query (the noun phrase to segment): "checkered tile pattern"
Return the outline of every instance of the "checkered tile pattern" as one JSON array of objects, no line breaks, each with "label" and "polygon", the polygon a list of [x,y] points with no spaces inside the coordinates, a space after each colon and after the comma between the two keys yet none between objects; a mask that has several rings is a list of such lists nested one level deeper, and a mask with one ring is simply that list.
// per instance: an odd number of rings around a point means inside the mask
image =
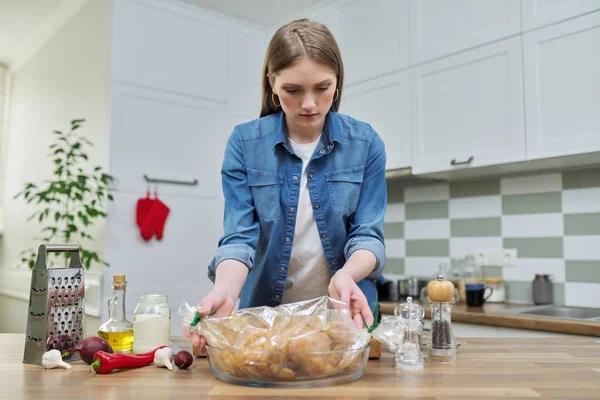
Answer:
[{"label": "checkered tile pattern", "polygon": [[532,303],[532,281],[536,273],[551,274],[554,284],[554,304],[600,307],[600,167],[563,172],[410,187],[403,189],[390,182],[385,227],[387,254],[387,266],[384,275],[395,276],[402,275],[432,278],[441,263],[450,264],[451,258],[472,254],[479,250],[506,248],[517,248],[517,264],[515,268],[484,267],[484,276],[503,276],[507,290],[507,301],[522,303]]}]

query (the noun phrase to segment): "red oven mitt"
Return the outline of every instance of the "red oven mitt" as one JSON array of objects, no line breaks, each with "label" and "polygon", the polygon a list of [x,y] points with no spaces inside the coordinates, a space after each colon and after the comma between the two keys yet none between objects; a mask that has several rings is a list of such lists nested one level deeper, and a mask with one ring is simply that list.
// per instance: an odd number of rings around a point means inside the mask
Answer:
[{"label": "red oven mitt", "polygon": [[170,208],[159,199],[155,198],[149,211],[141,226],[141,235],[144,240],[149,241],[155,233],[158,240],[162,240],[165,224],[168,216],[170,212]]},{"label": "red oven mitt", "polygon": [[148,190],[145,198],[138,199],[136,206],[136,223],[139,228],[141,228],[143,223],[145,219],[149,213],[153,203],[154,203],[155,199],[150,198],[150,193]]}]

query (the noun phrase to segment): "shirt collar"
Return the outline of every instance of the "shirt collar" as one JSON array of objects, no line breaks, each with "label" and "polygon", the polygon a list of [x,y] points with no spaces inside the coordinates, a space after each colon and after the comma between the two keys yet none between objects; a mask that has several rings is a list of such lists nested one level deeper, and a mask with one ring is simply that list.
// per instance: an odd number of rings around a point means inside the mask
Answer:
[{"label": "shirt collar", "polygon": [[[333,148],[334,142],[337,142],[343,145],[345,142],[341,134],[341,124],[339,118],[338,113],[331,111],[327,113],[322,139],[325,145],[329,149]],[[277,119],[274,127],[275,129],[273,137],[273,148],[277,145],[281,143],[289,152],[293,153],[289,141],[285,132],[285,114],[282,110],[277,113]]]}]

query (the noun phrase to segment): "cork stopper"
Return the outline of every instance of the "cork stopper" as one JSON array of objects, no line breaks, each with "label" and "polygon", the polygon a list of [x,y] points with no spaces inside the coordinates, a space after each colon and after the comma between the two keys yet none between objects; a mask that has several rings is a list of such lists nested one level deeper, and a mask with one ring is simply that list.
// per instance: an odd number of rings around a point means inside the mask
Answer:
[{"label": "cork stopper", "polygon": [[124,274],[113,274],[113,285],[114,289],[121,290],[125,289],[127,283],[126,280],[126,275]]}]

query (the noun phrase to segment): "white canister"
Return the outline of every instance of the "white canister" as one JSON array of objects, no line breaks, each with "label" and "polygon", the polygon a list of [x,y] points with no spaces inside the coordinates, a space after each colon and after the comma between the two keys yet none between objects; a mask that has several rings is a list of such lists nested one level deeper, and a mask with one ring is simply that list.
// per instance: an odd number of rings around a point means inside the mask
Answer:
[{"label": "white canister", "polygon": [[505,302],[505,286],[502,277],[485,277],[484,280],[485,284],[493,289],[491,296],[487,300],[488,303],[501,303]]},{"label": "white canister", "polygon": [[133,329],[134,333],[133,344],[133,352],[137,354],[151,351],[161,346],[170,346],[170,320],[171,314],[169,309],[166,295],[154,294],[138,295],[138,302],[134,314]]}]

